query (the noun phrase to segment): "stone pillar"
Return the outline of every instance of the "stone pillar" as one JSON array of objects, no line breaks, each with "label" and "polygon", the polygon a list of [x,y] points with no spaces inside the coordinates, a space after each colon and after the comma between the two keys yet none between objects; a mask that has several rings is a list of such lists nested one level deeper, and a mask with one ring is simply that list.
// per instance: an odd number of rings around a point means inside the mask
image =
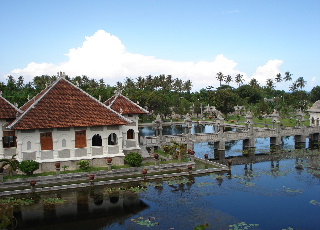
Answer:
[{"label": "stone pillar", "polygon": [[313,149],[319,149],[319,135],[320,137],[319,133],[312,133],[314,134],[310,134],[309,143],[309,147]]},{"label": "stone pillar", "polygon": [[[36,140],[36,144],[38,147],[38,151],[36,153],[36,161],[38,161],[38,163],[41,159],[41,146],[40,139],[37,141]],[[40,134],[39,137],[40,138]]]},{"label": "stone pillar", "polygon": [[243,150],[248,149],[249,149],[255,148],[255,138],[253,137],[249,137],[251,138],[245,139],[243,141]]},{"label": "stone pillar", "polygon": [[134,137],[136,142],[136,147],[139,147],[139,131],[135,131],[134,133]]},{"label": "stone pillar", "polygon": [[127,147],[126,144],[127,136],[127,132],[122,132],[122,140],[121,145],[122,143],[122,148],[126,148]]},{"label": "stone pillar", "polygon": [[280,146],[282,143],[282,137],[280,136],[276,136],[274,137],[270,137],[270,146],[275,146],[273,145]]},{"label": "stone pillar", "polygon": [[193,149],[192,146],[193,145],[192,142],[191,135],[192,121],[188,113],[186,116],[186,119],[184,121],[186,125],[187,142],[187,149]]},{"label": "stone pillar", "polygon": [[295,149],[298,149],[305,148],[306,142],[306,136],[302,135],[297,135],[293,138],[295,138]]}]

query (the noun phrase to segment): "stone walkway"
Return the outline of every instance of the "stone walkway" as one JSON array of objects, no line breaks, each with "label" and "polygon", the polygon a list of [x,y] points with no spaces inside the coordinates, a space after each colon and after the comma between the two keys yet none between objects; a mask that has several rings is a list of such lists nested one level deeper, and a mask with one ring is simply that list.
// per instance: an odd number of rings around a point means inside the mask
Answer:
[{"label": "stone walkway", "polygon": [[[12,180],[7,180],[2,183],[0,181],[1,187],[0,196],[3,196],[17,194],[24,194],[32,192],[42,192],[60,190],[81,188],[86,187],[93,186],[117,184],[147,180],[151,180],[177,176],[182,176],[202,174],[216,172],[227,171],[228,167],[221,164],[208,161],[198,158],[195,160],[211,165],[209,169],[192,170],[188,170],[188,165],[196,166],[194,161],[181,163],[161,164],[157,166],[134,167],[130,168],[106,170],[91,172],[75,173],[55,175],[25,178],[21,178]],[[148,172],[145,179],[142,173],[142,169],[147,169]],[[94,174],[95,178],[93,181],[89,181],[89,174]],[[30,186],[30,181],[36,180],[36,185],[33,187]],[[176,169],[177,173],[171,173]]]}]

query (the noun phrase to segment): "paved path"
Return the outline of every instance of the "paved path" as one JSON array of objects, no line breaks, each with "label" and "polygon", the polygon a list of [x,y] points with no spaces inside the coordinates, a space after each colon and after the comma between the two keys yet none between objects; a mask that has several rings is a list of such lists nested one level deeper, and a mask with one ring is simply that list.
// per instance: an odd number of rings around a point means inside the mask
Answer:
[{"label": "paved path", "polygon": [[[195,162],[190,162],[176,163],[166,164],[162,164],[158,166],[136,167],[129,168],[97,171],[96,172],[76,173],[65,174],[27,178],[23,178],[11,180],[7,180],[1,184],[1,189],[0,196],[3,196],[17,194],[24,194],[32,192],[41,192],[59,190],[82,188],[92,186],[118,184],[145,180],[145,179],[141,172],[143,168],[148,170],[147,177],[148,180],[159,179],[167,177],[202,174],[206,173],[219,172],[228,170],[227,166],[208,161],[204,161],[211,166],[208,169],[196,170],[191,171],[187,169],[189,164],[195,166]],[[89,175],[94,173],[95,177],[94,181],[89,182]],[[30,187],[30,181],[36,180],[36,187]],[[173,170],[177,170],[177,173],[172,173]],[[197,158],[200,162],[205,160]]]}]

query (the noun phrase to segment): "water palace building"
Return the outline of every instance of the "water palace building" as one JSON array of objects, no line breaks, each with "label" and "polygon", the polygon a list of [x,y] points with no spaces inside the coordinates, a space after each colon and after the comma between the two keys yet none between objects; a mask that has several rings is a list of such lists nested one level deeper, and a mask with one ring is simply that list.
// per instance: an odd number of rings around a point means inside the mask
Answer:
[{"label": "water palace building", "polygon": [[123,164],[123,160],[126,153],[140,150],[138,139],[138,120],[140,114],[146,114],[149,112],[118,92],[111,98],[104,103],[102,103],[71,83],[61,75],[57,80],[33,98],[20,108],[16,107],[0,95],[0,122],[2,129],[0,141],[0,159],[5,158],[10,158],[15,154],[17,160],[21,161],[26,160],[34,160],[41,163],[39,171],[53,171],[55,168],[55,162],[61,162],[61,166],[68,165],[70,169],[75,169],[79,160],[90,160],[92,165],[99,166],[106,166],[106,157],[112,157],[113,163],[119,165]]}]

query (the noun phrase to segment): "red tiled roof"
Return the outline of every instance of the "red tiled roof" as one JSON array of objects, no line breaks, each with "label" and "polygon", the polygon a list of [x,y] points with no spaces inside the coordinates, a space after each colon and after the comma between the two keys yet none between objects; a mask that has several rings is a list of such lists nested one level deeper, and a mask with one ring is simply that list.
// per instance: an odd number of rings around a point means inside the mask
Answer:
[{"label": "red tiled roof", "polygon": [[59,79],[29,102],[24,105],[23,108],[25,112],[12,123],[8,128],[15,129],[38,129],[47,128],[70,127],[100,126],[117,125],[124,125],[130,123],[130,121],[98,101],[80,89],[75,86],[64,78],[59,78]]},{"label": "red tiled roof", "polygon": [[16,118],[17,113],[18,113],[21,111],[13,105],[8,101],[0,95],[0,119],[3,119]]},{"label": "red tiled roof", "polygon": [[103,103],[108,106],[112,109],[119,113],[124,114],[145,114],[150,113],[126,97],[120,94],[116,94],[118,95],[113,96]]}]

